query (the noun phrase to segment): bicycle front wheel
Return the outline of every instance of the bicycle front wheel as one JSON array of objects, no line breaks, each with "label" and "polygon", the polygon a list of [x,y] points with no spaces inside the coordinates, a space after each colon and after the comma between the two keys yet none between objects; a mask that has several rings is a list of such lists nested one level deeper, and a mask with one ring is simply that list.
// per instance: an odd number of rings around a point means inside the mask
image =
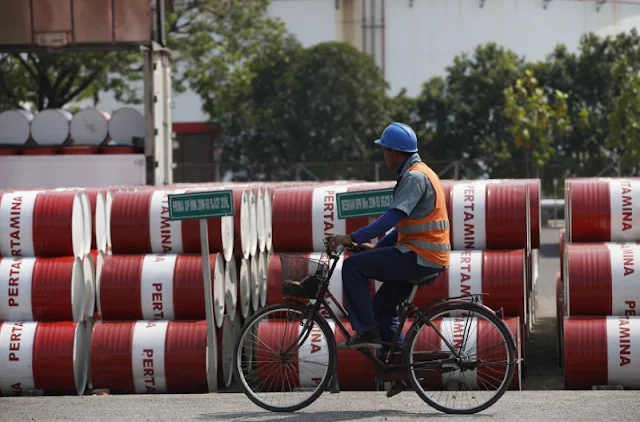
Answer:
[{"label": "bicycle front wheel", "polygon": [[290,304],[278,304],[263,309],[252,317],[244,326],[237,341],[234,368],[236,376],[241,382],[244,392],[253,403],[267,410],[275,412],[292,412],[303,408],[314,402],[327,388],[336,367],[337,353],[334,335],[329,325],[323,317],[316,315],[310,324],[306,324],[309,310],[304,305]]},{"label": "bicycle front wheel", "polygon": [[404,362],[412,365],[409,378],[415,392],[433,408],[449,414],[474,414],[489,408],[505,393],[513,379],[517,362],[515,344],[510,330],[502,320],[486,309],[471,303],[458,303],[441,304],[426,315],[425,320],[417,319],[411,327],[403,351]]}]

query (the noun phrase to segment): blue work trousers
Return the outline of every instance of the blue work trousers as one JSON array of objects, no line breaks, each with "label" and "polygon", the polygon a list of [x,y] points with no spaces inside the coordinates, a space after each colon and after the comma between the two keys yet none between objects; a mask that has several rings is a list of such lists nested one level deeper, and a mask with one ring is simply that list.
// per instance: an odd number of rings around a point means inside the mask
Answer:
[{"label": "blue work trousers", "polygon": [[[359,333],[379,326],[382,342],[392,342],[399,325],[399,320],[396,309],[398,305],[408,298],[414,285],[406,280],[421,277],[443,271],[441,269],[422,266],[417,263],[417,254],[412,251],[404,253],[393,247],[385,247],[355,254],[343,261],[342,276],[346,306],[352,328]],[[370,292],[370,279],[378,280],[383,283],[372,299]]]}]

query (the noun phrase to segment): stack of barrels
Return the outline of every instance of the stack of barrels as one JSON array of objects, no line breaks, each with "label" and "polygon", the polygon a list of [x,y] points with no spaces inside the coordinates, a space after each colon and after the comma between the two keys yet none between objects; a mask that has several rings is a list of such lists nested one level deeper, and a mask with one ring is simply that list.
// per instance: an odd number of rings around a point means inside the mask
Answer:
[{"label": "stack of barrels", "polygon": [[86,328],[94,308],[94,268],[90,252],[92,241],[90,198],[96,199],[95,192],[69,190],[51,191],[0,191],[0,356],[0,395],[29,394],[34,391],[42,391],[49,394],[83,394],[87,383],[89,345]]},{"label": "stack of barrels", "polygon": [[43,155],[66,154],[127,154],[139,152],[140,148],[135,146],[136,139],[144,139],[146,135],[146,127],[143,114],[135,108],[129,107],[120,108],[111,114],[102,110],[89,107],[73,114],[63,109],[46,109],[36,113],[21,109],[11,110],[0,113],[0,155]]},{"label": "stack of barrels", "polygon": [[[3,191],[0,198],[0,331],[0,351],[14,360],[0,362],[0,373],[11,375],[0,382],[0,394],[17,394],[30,388],[48,393],[81,394],[86,390],[108,390],[113,393],[173,393],[206,392],[232,385],[234,346],[241,326],[260,308],[283,301],[280,254],[300,254],[312,260],[323,260],[324,238],[332,234],[348,234],[368,224],[374,217],[337,219],[336,193],[391,188],[396,182],[327,181],[317,182],[214,183],[51,190]],[[452,264],[432,286],[420,288],[416,304],[424,307],[431,299],[486,292],[481,301],[493,309],[501,309],[524,358],[532,314],[535,266],[532,251],[539,243],[539,186],[537,180],[494,180],[486,181],[443,181],[451,224]],[[230,189],[233,193],[235,216],[207,219],[217,351],[208,350],[199,220],[169,220],[168,194]],[[338,360],[338,380],[342,390],[375,390],[386,387],[376,379],[373,365],[356,351],[340,349]],[[339,262],[331,283],[331,293],[345,306],[340,266],[349,253]],[[50,364],[54,351],[64,349],[69,357],[65,366]],[[511,388],[520,389],[521,367]],[[371,280],[371,295],[378,290],[381,281]],[[350,331],[348,319],[333,307]],[[264,330],[278,330],[277,320]],[[336,341],[345,341],[336,329]],[[55,358],[68,356],[56,351]]]},{"label": "stack of barrels", "polygon": [[640,388],[640,363],[638,343],[633,340],[634,336],[640,336],[640,319],[637,307],[640,302],[640,249],[640,214],[637,209],[640,198],[640,180],[631,178],[573,178],[565,181],[565,228],[561,234],[561,270],[557,277],[558,323],[559,327],[560,363],[564,367],[565,389],[587,389],[609,386],[628,388]]}]

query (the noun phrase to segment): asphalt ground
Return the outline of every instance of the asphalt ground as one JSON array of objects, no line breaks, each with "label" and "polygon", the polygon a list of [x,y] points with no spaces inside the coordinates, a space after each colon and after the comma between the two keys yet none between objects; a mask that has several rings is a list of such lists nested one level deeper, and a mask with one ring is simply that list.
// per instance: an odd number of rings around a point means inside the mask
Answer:
[{"label": "asphalt ground", "polygon": [[310,406],[296,413],[271,413],[258,408],[242,393],[191,395],[146,395],[62,397],[29,397],[7,398],[0,400],[0,421],[73,421],[112,422],[242,421],[325,421],[329,422],[352,421],[395,421],[444,420],[454,422],[464,421],[553,422],[616,422],[639,421],[640,403],[637,392],[627,391],[522,391],[518,392],[508,392],[491,408],[479,414],[466,416],[445,415],[429,407],[412,392],[404,392],[390,399],[381,392],[346,392],[333,395],[326,393]]}]

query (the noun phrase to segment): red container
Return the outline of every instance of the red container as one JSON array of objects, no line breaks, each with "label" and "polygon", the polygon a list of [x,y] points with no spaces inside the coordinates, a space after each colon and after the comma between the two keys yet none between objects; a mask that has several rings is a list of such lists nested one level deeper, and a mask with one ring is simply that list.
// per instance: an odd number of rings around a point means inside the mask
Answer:
[{"label": "red container", "polygon": [[527,199],[527,188],[525,184],[520,185],[503,183],[488,183],[484,181],[465,183],[455,183],[451,188],[450,199],[447,204],[449,219],[451,223],[450,233],[452,249],[458,250],[465,249],[531,249],[530,234],[531,228],[530,211]]},{"label": "red container", "polygon": [[46,257],[69,256],[83,257],[87,252],[85,241],[85,225],[82,199],[79,193],[70,191],[62,192],[33,190],[6,192],[0,196],[0,256],[32,256]]},{"label": "red container", "polygon": [[233,189],[235,211],[234,220],[234,254],[236,257],[249,258],[253,243],[257,242],[257,234],[255,231],[255,216],[252,208],[256,208],[250,202],[250,196],[251,190],[244,188]]},{"label": "red container", "polygon": [[417,292],[415,300],[416,306],[421,307],[436,299],[459,296],[465,294],[474,294],[487,293],[480,300],[487,306],[495,310],[502,308],[505,316],[519,316],[522,323],[528,321],[526,284],[525,251],[521,249],[510,251],[486,251],[472,250],[451,252],[450,267],[439,276],[434,285],[421,288]]},{"label": "red container", "polygon": [[275,190],[273,201],[273,252],[293,252],[297,251],[320,252],[326,250],[323,241],[327,236],[337,234],[346,235],[368,224],[368,218],[338,219],[336,200],[336,193],[347,192],[349,188],[349,184],[302,186]]},{"label": "red container", "polygon": [[241,316],[244,318],[248,316],[251,309],[251,296],[252,292],[251,290],[250,267],[248,259],[238,258],[236,260],[237,284],[237,295],[239,304],[238,308]]},{"label": "red container", "polygon": [[[119,255],[105,256],[101,274],[97,284],[98,311],[104,320],[205,320],[204,287],[201,256],[195,256],[170,254],[164,255],[148,254],[146,255]],[[210,257],[214,310],[217,325],[221,326],[225,308],[225,297],[226,287],[222,255],[212,253]]]},{"label": "red container", "polygon": [[[268,265],[267,282],[268,286],[267,301],[266,306],[281,303],[287,298],[282,291],[282,266],[280,258],[280,254],[273,254],[269,259]],[[342,307],[346,307],[345,297],[342,280],[342,265],[345,259],[353,254],[348,251],[345,255],[341,256],[338,262],[330,280],[329,290]],[[300,273],[294,273],[289,270],[288,276],[295,280],[301,280],[309,274],[311,269],[315,270],[315,264],[310,262],[308,267],[300,266]],[[317,261],[322,259],[322,253],[317,252],[315,253],[302,253],[298,255]],[[345,317],[335,304],[331,303],[331,308],[339,318]],[[370,292],[373,297],[376,291],[376,284],[371,279],[370,288]]]},{"label": "red container", "polygon": [[571,242],[631,242],[640,241],[640,215],[637,211],[640,194],[640,179],[612,178],[594,178],[592,179],[569,179],[565,181],[565,188],[567,240]]},{"label": "red container", "polygon": [[640,303],[640,286],[638,279],[640,256],[640,245],[618,243],[620,244],[567,244],[565,262],[566,267],[565,278],[567,315],[604,315],[633,316],[637,314]]},{"label": "red container", "polygon": [[249,275],[251,295],[251,307],[254,313],[263,306],[260,303],[261,281],[259,275],[258,266],[258,262],[260,258],[258,255],[249,258]]},{"label": "red container", "polygon": [[45,395],[83,395],[86,386],[87,376],[88,344],[83,323],[69,322],[46,323],[42,322],[0,322],[0,355],[5,356],[0,361],[0,395],[19,395],[28,390],[42,390]]},{"label": "red container", "polygon": [[[290,324],[277,320],[264,320],[259,324],[257,335],[260,346],[254,351],[257,368],[257,375],[259,382],[269,380],[266,386],[280,392],[285,387],[315,387],[321,380],[317,378],[322,376],[326,371],[320,365],[328,365],[327,339],[316,325],[312,330],[312,333],[298,350],[298,357],[291,362],[291,369],[286,377],[282,377],[283,372],[269,366],[268,362],[274,358],[274,354],[269,350],[278,348],[282,345],[290,345],[299,334],[301,327],[292,329]],[[370,391],[375,390],[376,385],[373,364],[360,353],[354,350],[339,348],[338,352],[337,367],[338,382],[342,391]],[[337,342],[344,342],[344,337],[332,321],[327,321],[335,334]],[[350,323],[343,321],[345,328],[350,329]]]},{"label": "red container", "polygon": [[563,334],[564,326],[563,321],[566,314],[566,307],[564,304],[564,285],[559,271],[556,275],[556,322],[558,334],[558,352],[559,366],[563,368]]},{"label": "red container", "polygon": [[[130,192],[118,192],[114,194],[110,215],[110,235],[112,243],[112,253],[117,254],[167,253],[200,253],[200,237],[199,220],[181,220],[173,221],[169,220],[168,194],[186,193],[184,190],[163,190],[147,189]],[[226,262],[233,257],[234,228],[233,217],[226,217],[208,219],[208,231],[210,252],[223,253]]]},{"label": "red container", "polygon": [[52,258],[15,257],[0,259],[0,295],[0,321],[82,321],[86,315],[86,281],[84,275],[82,259],[72,257]]},{"label": "red container", "polygon": [[640,317],[596,316],[589,317],[573,316],[564,319],[564,371],[565,389],[590,389],[595,385],[621,385],[626,388],[639,389],[640,383],[640,339],[636,340],[640,335]]},{"label": "red container", "polygon": [[531,249],[539,248],[540,244],[541,213],[540,206],[540,179],[502,179],[468,180],[450,180],[446,179],[442,181],[446,196],[448,201],[450,198],[447,190],[450,190],[451,186],[455,184],[466,183],[494,183],[517,185],[524,185],[528,186],[529,194],[530,223],[531,227]]},{"label": "red container", "polygon": [[91,347],[91,376],[93,387],[97,389],[109,389],[111,393],[174,393],[178,394],[211,392],[207,379],[206,332],[206,321],[181,322],[169,321],[153,321],[109,322],[97,321],[94,326]]},{"label": "red container", "polygon": [[218,354],[217,370],[219,382],[225,387],[229,387],[233,381],[234,367],[235,347],[237,339],[243,326],[241,318],[237,315],[233,318],[225,316],[221,327],[216,331]]}]

